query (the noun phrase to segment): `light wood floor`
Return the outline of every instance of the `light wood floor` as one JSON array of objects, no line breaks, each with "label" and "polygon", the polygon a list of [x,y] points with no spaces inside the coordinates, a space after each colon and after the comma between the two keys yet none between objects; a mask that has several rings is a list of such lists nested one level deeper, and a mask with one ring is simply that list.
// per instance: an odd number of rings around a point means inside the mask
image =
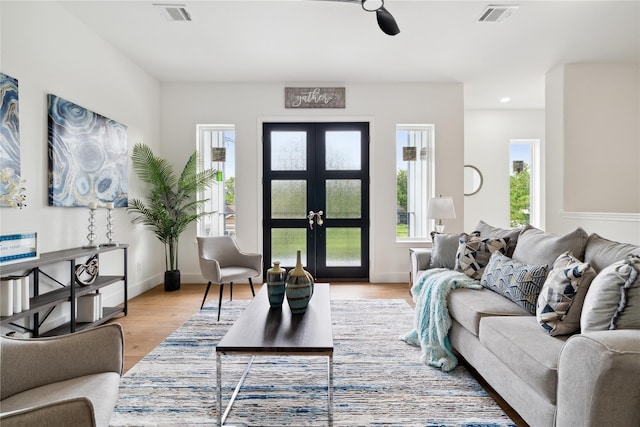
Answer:
[{"label": "light wood floor", "polygon": [[[128,304],[128,315],[112,320],[123,325],[125,336],[125,372],[133,366],[199,310],[206,284],[182,284],[180,290],[172,292],[165,292],[162,284],[130,300]],[[409,292],[409,284],[380,284],[339,282],[331,284],[331,299],[405,299],[412,307],[414,305]],[[525,422],[471,369],[469,370],[519,427],[527,427]],[[233,299],[251,299],[252,295],[248,284],[235,284],[233,291]],[[217,301],[219,287],[213,285],[207,298]],[[224,310],[224,303],[229,300],[229,288],[225,286],[222,309]],[[261,285],[255,285],[256,293]]]}]

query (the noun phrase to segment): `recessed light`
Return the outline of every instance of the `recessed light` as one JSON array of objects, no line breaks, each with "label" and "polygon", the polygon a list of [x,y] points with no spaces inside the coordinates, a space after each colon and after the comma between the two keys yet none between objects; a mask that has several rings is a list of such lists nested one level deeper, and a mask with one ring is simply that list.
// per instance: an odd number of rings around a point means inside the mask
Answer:
[{"label": "recessed light", "polygon": [[500,100],[501,103],[509,103],[511,100],[511,98],[509,97],[502,97]]}]

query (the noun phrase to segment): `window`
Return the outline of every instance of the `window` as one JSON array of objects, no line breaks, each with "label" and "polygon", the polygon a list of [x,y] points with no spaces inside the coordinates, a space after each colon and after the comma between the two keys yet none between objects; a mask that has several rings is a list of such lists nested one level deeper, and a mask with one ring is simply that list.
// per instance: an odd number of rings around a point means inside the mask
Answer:
[{"label": "window", "polygon": [[398,125],[396,129],[397,153],[396,169],[397,175],[396,236],[397,240],[418,239],[428,238],[434,222],[427,219],[427,210],[428,202],[433,195],[434,191],[434,125]]},{"label": "window", "polygon": [[231,125],[197,125],[197,148],[200,161],[198,166],[201,170],[212,168],[217,170],[216,185],[198,194],[198,200],[206,200],[202,209],[212,214],[201,217],[198,224],[198,236],[235,235],[235,127]]},{"label": "window", "polygon": [[542,228],[540,202],[541,198],[540,189],[540,140],[511,140],[510,145],[509,167],[510,175],[510,220],[511,226],[516,227],[529,224]]}]

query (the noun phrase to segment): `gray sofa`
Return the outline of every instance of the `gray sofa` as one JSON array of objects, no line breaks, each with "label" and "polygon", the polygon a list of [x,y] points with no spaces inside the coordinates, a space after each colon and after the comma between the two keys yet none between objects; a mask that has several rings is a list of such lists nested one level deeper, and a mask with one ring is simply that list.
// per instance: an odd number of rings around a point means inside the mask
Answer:
[{"label": "gray sofa", "polygon": [[0,423],[3,427],[22,426],[108,426],[117,399],[124,358],[123,333],[120,324],[108,324],[72,334],[49,338],[24,339],[0,337],[0,370]]},{"label": "gray sofa", "polygon": [[[636,323],[640,310],[640,283],[635,283],[628,295],[625,321],[635,311],[632,329],[601,330],[553,336],[542,326],[537,316],[503,295],[488,289],[453,289],[447,301],[452,324],[449,334],[451,345],[528,424],[535,427],[559,427],[640,426],[640,329]],[[481,221],[477,228],[480,238],[510,236],[510,243],[504,252],[514,260],[519,259],[553,262],[564,250],[570,250],[580,259],[590,264],[597,274],[604,274],[630,254],[640,255],[640,247],[611,241],[594,234],[589,236],[581,229],[562,236],[527,227],[523,230],[510,230],[495,228]],[[425,271],[431,268],[454,268],[459,255],[455,236],[435,235],[433,248],[411,250],[411,277],[416,283]],[[580,305],[570,313],[584,324],[589,304],[598,303],[601,298],[596,294],[594,278],[590,298],[583,295],[584,311]]]}]

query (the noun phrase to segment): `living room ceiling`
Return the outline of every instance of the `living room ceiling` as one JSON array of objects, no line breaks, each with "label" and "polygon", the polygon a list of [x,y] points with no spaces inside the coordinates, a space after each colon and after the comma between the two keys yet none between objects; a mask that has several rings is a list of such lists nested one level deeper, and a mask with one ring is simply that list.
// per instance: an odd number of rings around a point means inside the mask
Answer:
[{"label": "living room ceiling", "polygon": [[[465,108],[544,108],[545,73],[556,66],[568,63],[640,63],[640,1],[472,1],[386,0],[385,7],[395,18],[402,32],[396,36],[388,36],[378,29],[375,13],[367,13],[356,3],[317,0],[149,1],[60,1],[67,10],[150,74],[162,82],[272,82],[288,84],[339,84],[365,82],[464,82]],[[153,3],[183,4],[192,17],[192,22],[168,22]],[[519,5],[510,18],[498,23],[478,21],[487,5]],[[509,96],[512,101],[505,105],[498,100]]]}]

